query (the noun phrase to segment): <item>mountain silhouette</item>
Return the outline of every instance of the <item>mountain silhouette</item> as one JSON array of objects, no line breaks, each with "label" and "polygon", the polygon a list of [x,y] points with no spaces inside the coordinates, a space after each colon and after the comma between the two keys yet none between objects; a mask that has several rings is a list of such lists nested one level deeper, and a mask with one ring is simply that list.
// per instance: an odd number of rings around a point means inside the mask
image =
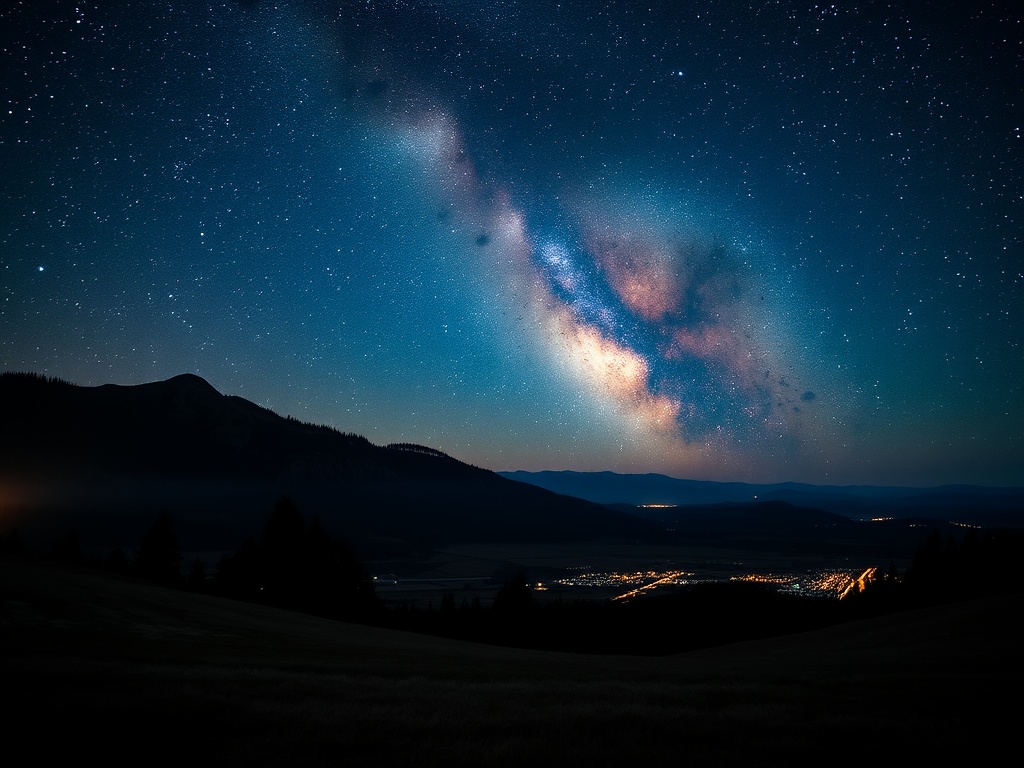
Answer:
[{"label": "mountain silhouette", "polygon": [[[878,486],[822,486],[791,482],[767,484],[703,481],[674,478],[659,474],[623,474],[607,472],[544,471],[538,472],[512,471],[502,472],[502,476],[601,504],[616,505],[673,505],[684,507],[731,504],[748,504],[781,501],[797,507],[827,511],[855,519],[893,517],[904,519],[934,517],[966,524],[999,527],[1024,527],[1024,487],[998,487],[951,485],[934,488]],[[640,511],[641,516],[665,518],[665,514],[655,511]]]},{"label": "mountain silhouette", "polygon": [[513,481],[419,445],[376,446],[363,437],[283,417],[240,397],[223,395],[201,377],[189,374],[143,385],[82,387],[32,374],[0,374],[0,401],[4,426],[0,442],[0,487],[6,491],[8,524],[66,526],[70,523],[101,536],[132,536],[140,524],[151,522],[153,510],[171,509],[183,535],[194,546],[235,546],[239,536],[257,531],[275,500],[287,494],[309,515],[318,515],[331,533],[386,544],[505,540],[556,541],[643,535],[657,528],[656,524],[588,502]]}]

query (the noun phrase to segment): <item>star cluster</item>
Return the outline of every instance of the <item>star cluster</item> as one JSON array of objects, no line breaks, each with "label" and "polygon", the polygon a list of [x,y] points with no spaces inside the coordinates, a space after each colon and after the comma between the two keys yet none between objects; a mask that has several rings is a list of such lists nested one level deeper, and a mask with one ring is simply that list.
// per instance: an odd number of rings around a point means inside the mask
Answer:
[{"label": "star cluster", "polygon": [[695,478],[893,484],[1024,483],[1022,363],[1024,256],[1022,252],[1021,13],[1009,4],[766,3],[392,2],[326,2],[91,3],[14,3],[0,12],[3,111],[0,120],[0,364],[90,384],[143,382],[188,371],[282,413],[360,433],[377,442],[418,442],[490,468],[652,471]]}]

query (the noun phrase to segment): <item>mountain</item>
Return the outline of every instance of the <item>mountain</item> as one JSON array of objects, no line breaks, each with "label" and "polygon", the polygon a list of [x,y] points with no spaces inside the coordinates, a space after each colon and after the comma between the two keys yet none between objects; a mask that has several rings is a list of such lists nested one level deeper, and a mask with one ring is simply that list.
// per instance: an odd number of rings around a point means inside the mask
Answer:
[{"label": "mountain", "polygon": [[951,534],[956,526],[933,519],[910,518],[875,521],[857,520],[832,512],[796,506],[779,499],[753,502],[724,502],[715,504],[643,507],[625,504],[609,506],[627,513],[632,512],[659,523],[666,527],[661,540],[702,547],[706,550],[723,549],[748,552],[784,553],[788,556],[836,557],[858,557],[882,563],[906,559],[922,541],[923,531],[937,531],[944,536]]},{"label": "mountain", "polygon": [[161,509],[172,512],[186,548],[234,548],[248,533],[257,533],[277,498],[291,496],[307,516],[316,514],[332,533],[387,547],[459,541],[518,540],[551,541],[645,535],[657,526],[623,513],[507,479],[419,445],[375,446],[363,437],[282,417],[240,397],[222,395],[202,378],[188,374],[143,385],[83,387],[30,374],[0,374],[0,492],[3,503],[0,525],[54,534],[76,526],[85,538],[108,545],[133,543]]},{"label": "mountain", "polygon": [[512,471],[499,473],[504,477],[601,504],[632,505],[667,505],[692,506],[773,501],[783,501],[795,506],[832,512],[853,519],[888,517],[905,518],[931,517],[973,525],[1024,527],[1024,487],[1005,488],[959,485],[936,488],[913,488],[870,486],[819,486],[797,483],[757,484],[684,480],[657,474],[621,474],[610,472],[545,471],[541,472]]}]

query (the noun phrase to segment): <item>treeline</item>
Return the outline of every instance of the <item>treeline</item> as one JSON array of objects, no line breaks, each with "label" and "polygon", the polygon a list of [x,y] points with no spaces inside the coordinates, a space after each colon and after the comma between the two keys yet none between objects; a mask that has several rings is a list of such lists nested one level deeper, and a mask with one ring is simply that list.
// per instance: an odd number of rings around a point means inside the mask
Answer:
[{"label": "treeline", "polygon": [[793,595],[762,584],[741,582],[699,584],[626,602],[539,600],[524,574],[505,582],[490,608],[448,592],[437,606],[422,611],[402,606],[382,614],[382,620],[391,627],[479,642],[561,651],[595,653],[665,654],[816,629],[848,621],[972,598],[1022,593],[1018,571],[1024,560],[1024,530],[970,530],[960,536],[943,536],[935,529],[920,546],[903,574],[894,566],[876,571],[874,577],[843,600]]},{"label": "treeline", "polygon": [[[1016,571],[1024,560],[1024,530],[971,530],[958,537],[932,532],[920,546],[904,574],[891,565],[846,599],[834,600],[786,594],[760,584],[746,582],[701,584],[626,602],[542,600],[523,572],[505,581],[489,606],[449,591],[437,605],[424,609],[405,604],[384,607],[376,597],[371,577],[347,547],[329,536],[316,517],[307,521],[289,499],[279,500],[258,536],[248,537],[235,552],[223,557],[211,575],[199,558],[182,575],[181,553],[170,514],[161,514],[140,542],[132,559],[116,548],[101,558],[86,558],[75,533],[55,545],[50,556],[63,561],[95,565],[165,585],[280,607],[335,619],[354,620],[390,628],[485,643],[582,653],[664,654],[815,629],[851,620],[980,596],[1020,593],[1022,588]],[[24,544],[16,531],[0,542],[0,551],[24,551]]]},{"label": "treeline", "polygon": [[22,384],[29,387],[34,387],[40,384],[49,386],[70,387],[74,386],[70,381],[57,377],[31,372],[10,371],[0,373],[0,378],[3,378],[5,384]]},{"label": "treeline", "polygon": [[396,442],[388,444],[384,447],[391,450],[397,450],[418,453],[439,458],[450,459],[450,456],[440,450],[417,444]]},{"label": "treeline", "polygon": [[214,582],[215,591],[225,596],[304,612],[329,618],[370,619],[378,608],[372,578],[346,545],[331,538],[316,517],[307,523],[296,505],[286,497],[275,506],[259,538],[249,537],[235,553],[224,557],[219,564]]},{"label": "treeline", "polygon": [[356,433],[342,431],[331,425],[303,421],[291,415],[287,415],[283,418],[288,422],[309,429],[338,435],[346,438],[353,442],[357,442],[368,446],[373,444],[364,436]]},{"label": "treeline", "polygon": [[892,565],[888,571],[878,573],[862,592],[855,596],[855,601],[878,610],[900,610],[979,597],[1021,593],[1020,567],[1024,560],[1024,531],[1017,529],[971,529],[958,536],[949,534],[944,537],[937,529],[933,530],[916,550],[913,559],[902,575]]},{"label": "treeline", "polygon": [[[170,513],[162,512],[141,539],[133,557],[129,557],[121,547],[114,548],[102,556],[85,554],[77,530],[58,540],[47,554],[50,559],[75,565],[90,566],[142,579],[167,587],[212,594],[294,610],[333,619],[364,620],[371,619],[378,607],[372,578],[347,546],[331,537],[316,518],[306,521],[296,505],[286,497],[276,504],[258,537],[249,536],[235,552],[222,557],[213,573],[208,572],[206,565],[198,556],[182,573],[182,553]],[[0,553],[27,553],[20,531],[16,529],[0,542]]]},{"label": "treeline", "polygon": [[399,606],[381,614],[381,621],[392,628],[490,644],[575,653],[661,655],[821,628],[843,620],[842,607],[835,601],[802,597],[765,589],[762,585],[743,582],[703,584],[627,602],[604,600],[540,600],[522,574],[505,582],[489,608],[480,606],[479,601],[458,600],[453,593],[446,593],[439,607],[419,610]]}]

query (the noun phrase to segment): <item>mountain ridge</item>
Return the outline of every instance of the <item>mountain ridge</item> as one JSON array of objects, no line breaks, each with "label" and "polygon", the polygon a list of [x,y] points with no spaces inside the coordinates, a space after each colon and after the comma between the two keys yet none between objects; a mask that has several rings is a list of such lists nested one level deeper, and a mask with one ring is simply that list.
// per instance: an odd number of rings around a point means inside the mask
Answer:
[{"label": "mountain ridge", "polygon": [[531,472],[519,470],[499,472],[502,476],[601,504],[621,506],[666,505],[686,506],[773,501],[785,501],[795,506],[818,509],[852,518],[889,516],[900,517],[918,517],[940,512],[946,517],[953,513],[961,523],[1018,527],[1024,526],[1024,487],[975,486],[958,484],[928,488],[860,485],[846,486],[822,486],[792,482],[764,484],[704,481],[674,478],[658,473],[624,474],[612,472],[580,472],[569,470]]},{"label": "mountain ridge", "polygon": [[0,413],[6,426],[0,439],[0,489],[8,490],[8,516],[33,524],[43,509],[53,511],[51,527],[95,529],[101,517],[107,528],[124,529],[169,507],[189,535],[205,527],[206,536],[235,547],[240,534],[254,533],[277,498],[289,494],[308,515],[317,515],[335,534],[364,539],[390,539],[429,545],[441,542],[483,540],[559,540],[642,535],[655,529],[651,522],[511,480],[428,448],[376,446],[364,437],[278,415],[243,398],[220,393],[201,377],[186,373],[167,380],[129,386],[108,384],[87,388],[33,374],[0,374]]}]

